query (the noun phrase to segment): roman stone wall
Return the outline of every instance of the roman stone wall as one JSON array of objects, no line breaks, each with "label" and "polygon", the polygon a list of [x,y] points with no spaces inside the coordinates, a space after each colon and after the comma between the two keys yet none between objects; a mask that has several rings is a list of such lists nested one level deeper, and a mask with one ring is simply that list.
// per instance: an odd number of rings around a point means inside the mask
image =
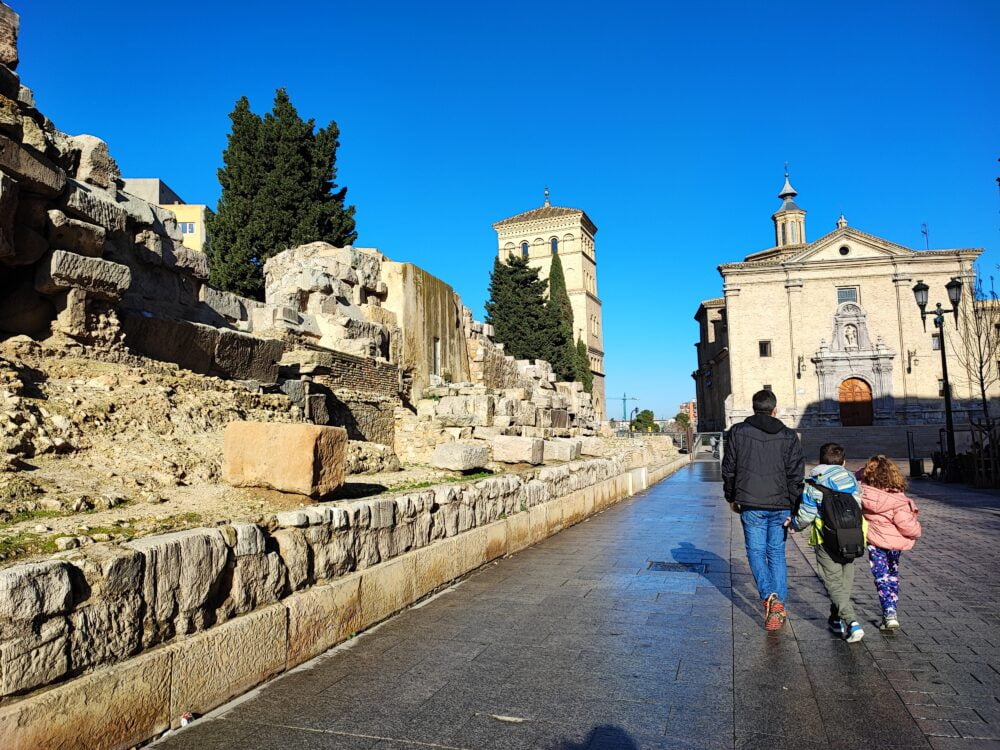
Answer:
[{"label": "roman stone wall", "polygon": [[280,672],[313,658],[356,632],[382,620],[443,585],[493,559],[519,551],[643,489],[689,462],[685,455],[644,464],[615,458],[601,458],[418,491],[395,497],[308,507],[276,514],[260,524],[241,523],[172,533],[121,544],[97,544],[58,555],[48,561],[11,566],[0,572],[0,746],[14,750],[44,747],[104,748],[133,746],[175,725],[184,712],[204,713]]}]

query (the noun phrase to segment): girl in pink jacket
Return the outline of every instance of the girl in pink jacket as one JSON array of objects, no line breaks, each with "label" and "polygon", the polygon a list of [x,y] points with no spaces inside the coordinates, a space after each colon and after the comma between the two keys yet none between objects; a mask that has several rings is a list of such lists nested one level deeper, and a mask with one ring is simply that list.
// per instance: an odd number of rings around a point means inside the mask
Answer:
[{"label": "girl in pink jacket", "polygon": [[882,454],[872,457],[857,475],[862,482],[862,512],[868,523],[867,544],[870,565],[883,612],[883,619],[879,630],[890,631],[900,627],[897,613],[899,581],[898,572],[901,552],[912,548],[921,531],[916,504],[904,493],[906,482],[896,465]]}]

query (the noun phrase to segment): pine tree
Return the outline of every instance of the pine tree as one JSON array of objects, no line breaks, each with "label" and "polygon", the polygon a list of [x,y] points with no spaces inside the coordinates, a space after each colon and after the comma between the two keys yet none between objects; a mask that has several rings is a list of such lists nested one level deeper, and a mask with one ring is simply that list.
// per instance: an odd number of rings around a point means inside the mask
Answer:
[{"label": "pine tree", "polygon": [[585,392],[592,393],[593,389],[593,373],[591,367],[587,345],[582,340],[578,338],[576,346],[576,380],[583,384]]},{"label": "pine tree", "polygon": [[555,253],[552,257],[549,275],[549,295],[546,305],[546,314],[547,354],[544,358],[550,362],[559,380],[567,382],[575,380],[577,373],[577,350],[573,338],[573,313],[566,286],[564,273],[559,255]]},{"label": "pine tree", "polygon": [[251,297],[263,297],[263,265],[266,259],[290,247],[321,240],[337,245],[351,244],[356,238],[353,206],[345,206],[346,188],[336,189],[336,152],[339,145],[339,129],[334,121],[316,132],[314,120],[303,121],[292,104],[285,89],[277,89],[272,110],[262,118],[250,111],[247,98],[241,98],[230,116],[233,124],[219,177],[222,190],[216,215],[208,222],[210,242],[210,281],[214,286]]},{"label": "pine tree", "polygon": [[526,258],[510,255],[506,264],[496,258],[490,279],[489,298],[485,304],[486,322],[494,326],[494,338],[505,345],[506,353],[518,359],[533,359],[544,358],[545,341],[542,335],[545,325],[546,309],[544,298],[546,282],[538,278],[538,269],[531,267]]}]

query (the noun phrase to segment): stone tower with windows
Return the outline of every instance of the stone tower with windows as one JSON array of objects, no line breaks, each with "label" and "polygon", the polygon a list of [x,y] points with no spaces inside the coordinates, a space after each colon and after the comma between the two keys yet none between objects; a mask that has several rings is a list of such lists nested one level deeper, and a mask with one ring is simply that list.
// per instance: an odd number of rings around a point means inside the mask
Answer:
[{"label": "stone tower with windows", "polygon": [[593,403],[597,417],[603,421],[606,417],[605,381],[601,303],[597,291],[595,236],[597,228],[585,212],[579,209],[551,206],[546,188],[543,206],[497,222],[492,225],[498,236],[498,253],[502,263],[512,254],[526,256],[531,266],[539,269],[541,278],[548,278],[553,254],[560,254],[573,314],[574,337],[587,345],[593,377]]},{"label": "stone tower with windows", "polygon": [[786,167],[784,185],[778,196],[783,202],[780,208],[772,217],[775,227],[775,246],[779,248],[806,245],[805,222],[806,211],[797,206],[793,199],[798,195],[790,183]]}]

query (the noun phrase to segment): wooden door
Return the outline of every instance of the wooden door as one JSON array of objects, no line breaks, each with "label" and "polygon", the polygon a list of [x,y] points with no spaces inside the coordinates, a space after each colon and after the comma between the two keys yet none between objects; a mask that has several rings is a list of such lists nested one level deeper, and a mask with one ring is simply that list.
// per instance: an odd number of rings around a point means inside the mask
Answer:
[{"label": "wooden door", "polygon": [[873,424],[873,413],[872,392],[870,386],[863,380],[856,378],[849,378],[841,383],[839,390],[839,397],[840,417],[843,426],[869,426]]}]

